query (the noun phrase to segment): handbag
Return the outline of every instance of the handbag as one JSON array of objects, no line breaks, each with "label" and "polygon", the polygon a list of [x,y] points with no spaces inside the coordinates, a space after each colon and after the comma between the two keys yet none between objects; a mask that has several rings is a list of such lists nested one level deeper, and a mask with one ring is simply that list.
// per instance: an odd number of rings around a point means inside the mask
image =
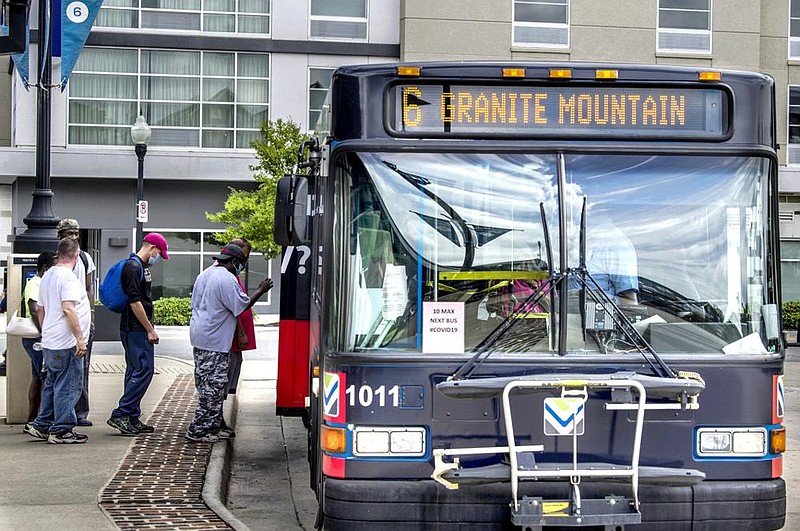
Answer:
[{"label": "handbag", "polygon": [[19,316],[19,311],[15,311],[9,320],[6,326],[6,334],[17,336],[24,338],[32,339],[40,337],[41,333],[38,329],[33,321],[30,317],[23,317]]}]

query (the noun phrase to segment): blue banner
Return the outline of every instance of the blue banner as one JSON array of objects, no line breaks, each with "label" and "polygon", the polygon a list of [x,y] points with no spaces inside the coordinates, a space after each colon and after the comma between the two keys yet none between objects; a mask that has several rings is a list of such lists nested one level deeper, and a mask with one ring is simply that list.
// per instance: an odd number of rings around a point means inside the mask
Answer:
[{"label": "blue banner", "polygon": [[50,0],[51,26],[51,53],[52,57],[61,57],[61,41],[62,37],[61,32],[61,26],[62,0]]},{"label": "blue banner", "polygon": [[29,90],[30,83],[29,82],[29,61],[30,39],[29,27],[26,27],[26,44],[24,52],[18,54],[14,54],[11,56],[15,69],[17,70],[26,90]]},{"label": "blue banner", "polygon": [[61,27],[61,35],[60,50],[62,59],[61,64],[61,90],[65,89],[69,78],[87,39],[95,19],[101,8],[103,0],[62,0],[61,21],[53,24],[56,28],[59,22]]}]

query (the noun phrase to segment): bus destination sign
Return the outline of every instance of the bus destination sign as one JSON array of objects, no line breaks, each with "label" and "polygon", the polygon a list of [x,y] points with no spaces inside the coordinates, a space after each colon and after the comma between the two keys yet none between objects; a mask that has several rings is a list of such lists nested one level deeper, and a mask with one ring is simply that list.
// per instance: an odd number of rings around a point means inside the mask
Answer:
[{"label": "bus destination sign", "polygon": [[663,87],[659,88],[618,86],[570,87],[559,86],[528,87],[422,84],[395,85],[389,95],[391,127],[398,136],[487,138],[493,136],[548,137],[585,137],[602,138],[639,137],[682,140],[709,140],[722,139],[728,133],[726,92],[717,88],[681,87]]}]

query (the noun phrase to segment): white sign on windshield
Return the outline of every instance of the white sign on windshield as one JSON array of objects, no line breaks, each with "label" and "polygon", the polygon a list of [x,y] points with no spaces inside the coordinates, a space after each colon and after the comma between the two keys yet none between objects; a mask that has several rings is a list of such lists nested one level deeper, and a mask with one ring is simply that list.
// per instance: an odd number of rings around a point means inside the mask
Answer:
[{"label": "white sign on windshield", "polygon": [[422,322],[423,332],[422,353],[464,353],[465,345],[464,302],[423,302],[423,318]]},{"label": "white sign on windshield", "polygon": [[404,314],[407,304],[407,279],[405,266],[398,266],[391,264],[386,264],[386,268],[383,281],[382,294],[382,314],[383,318],[389,320],[398,318]]}]

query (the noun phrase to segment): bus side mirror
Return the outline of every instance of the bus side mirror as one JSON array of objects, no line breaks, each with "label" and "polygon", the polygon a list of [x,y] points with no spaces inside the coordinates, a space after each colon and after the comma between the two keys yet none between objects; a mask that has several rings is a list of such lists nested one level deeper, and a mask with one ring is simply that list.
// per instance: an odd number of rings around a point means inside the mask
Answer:
[{"label": "bus side mirror", "polygon": [[284,176],[278,182],[275,205],[274,226],[273,234],[276,243],[282,246],[300,245],[307,240],[307,226],[308,214],[307,210],[308,200],[308,180],[301,176]]}]

